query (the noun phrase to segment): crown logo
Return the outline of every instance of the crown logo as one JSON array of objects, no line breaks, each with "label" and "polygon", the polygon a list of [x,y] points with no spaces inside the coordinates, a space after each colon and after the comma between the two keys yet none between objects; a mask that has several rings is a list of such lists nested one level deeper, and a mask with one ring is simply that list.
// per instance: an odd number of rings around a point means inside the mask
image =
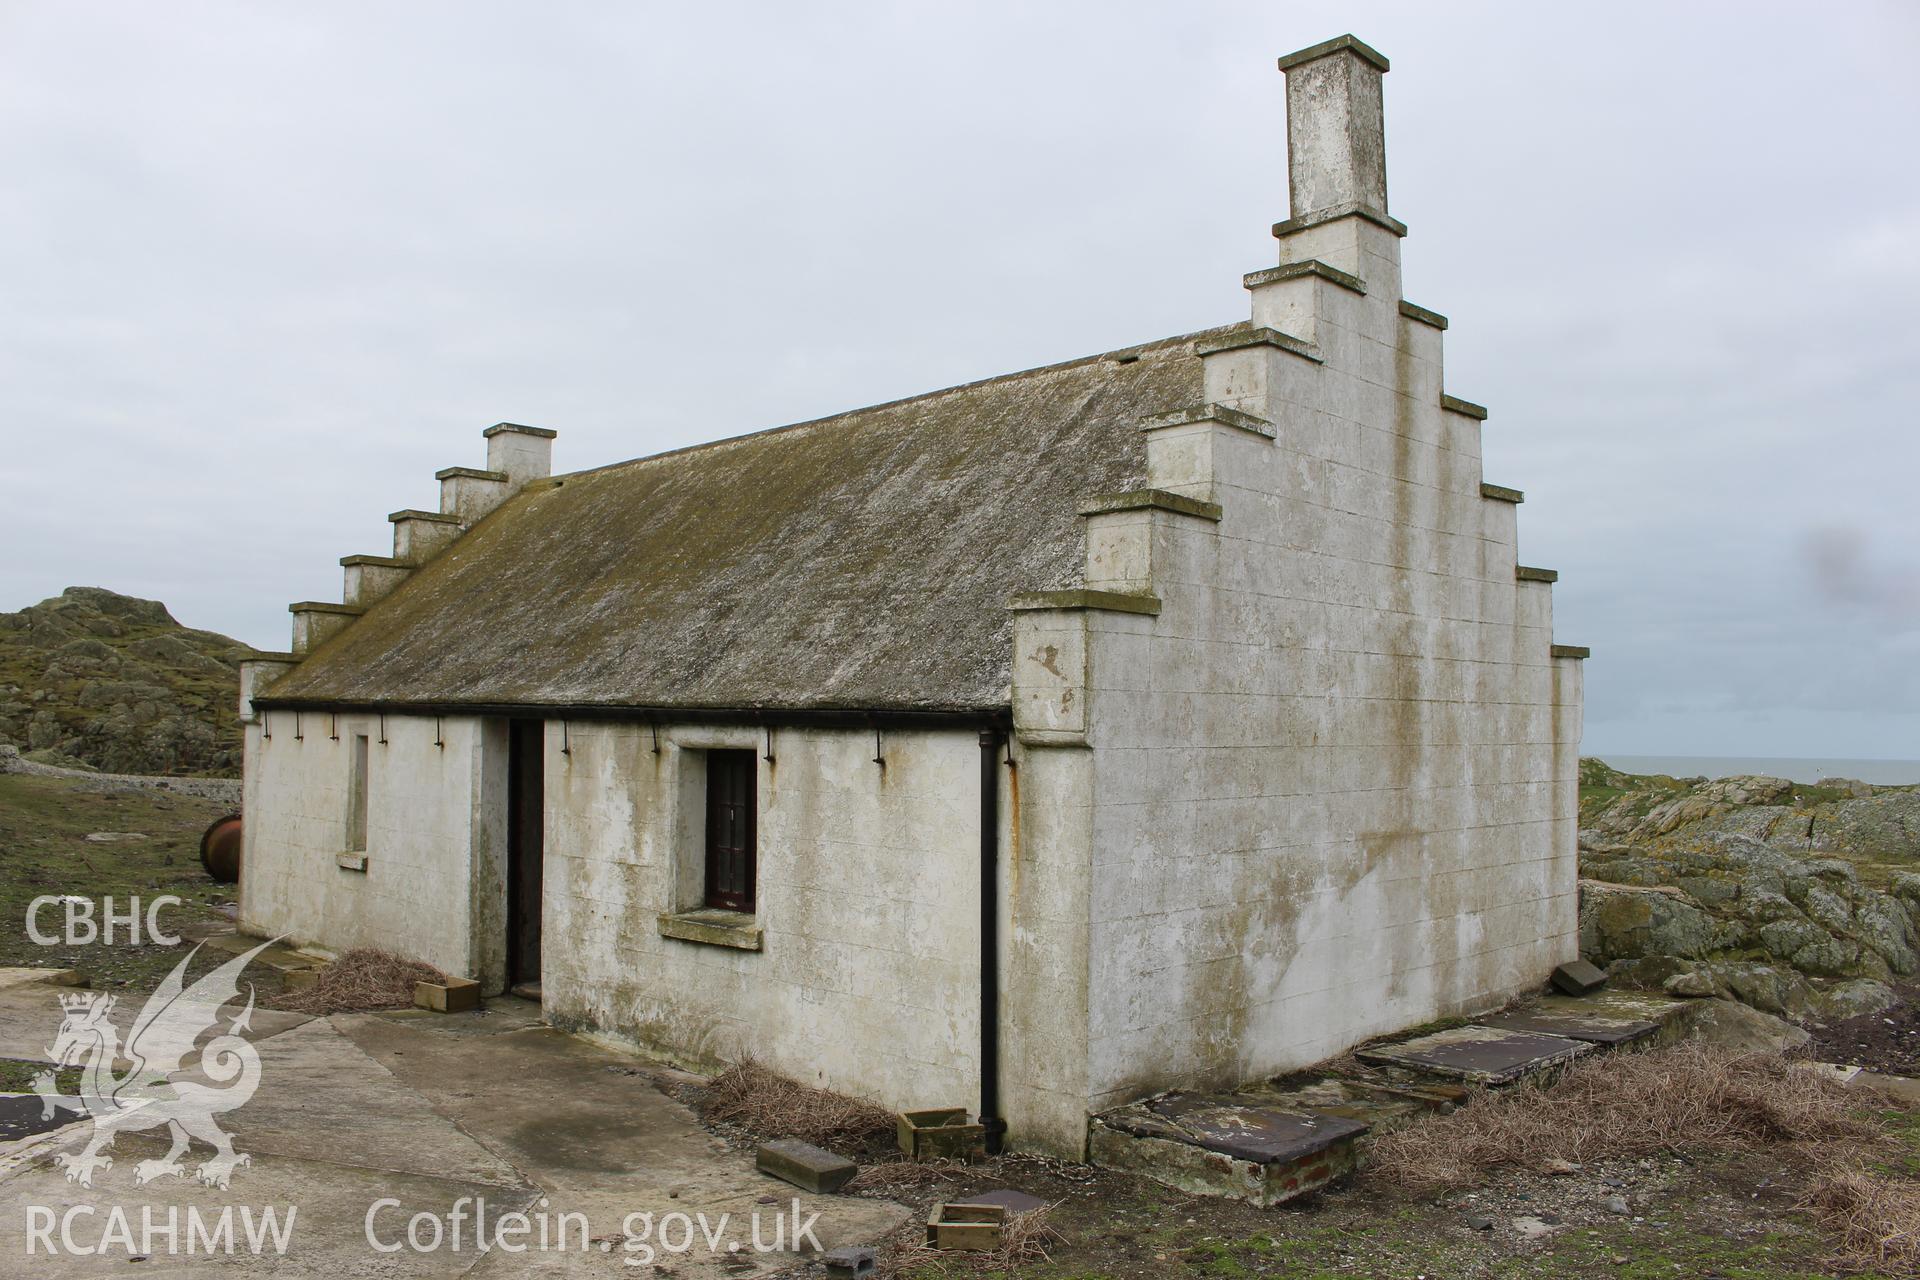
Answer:
[{"label": "crown logo", "polygon": [[59,994],[58,999],[61,1006],[67,1013],[90,1011],[99,997],[98,993]]}]

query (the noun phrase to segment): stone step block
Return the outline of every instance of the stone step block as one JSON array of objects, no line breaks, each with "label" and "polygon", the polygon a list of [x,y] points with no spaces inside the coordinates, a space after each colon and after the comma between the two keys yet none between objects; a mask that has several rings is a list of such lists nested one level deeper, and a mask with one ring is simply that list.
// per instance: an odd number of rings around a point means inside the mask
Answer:
[{"label": "stone step block", "polygon": [[795,1139],[781,1139],[759,1146],[756,1158],[757,1169],[813,1193],[830,1194],[841,1190],[859,1171],[852,1161],[824,1149]]}]

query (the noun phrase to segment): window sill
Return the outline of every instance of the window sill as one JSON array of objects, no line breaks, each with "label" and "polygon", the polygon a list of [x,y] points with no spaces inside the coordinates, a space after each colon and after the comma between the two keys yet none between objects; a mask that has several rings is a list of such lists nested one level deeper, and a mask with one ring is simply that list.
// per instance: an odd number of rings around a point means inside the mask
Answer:
[{"label": "window sill", "polygon": [[754,922],[756,917],[744,913],[708,908],[685,912],[662,914],[657,917],[657,926],[660,936],[683,941],[755,952],[762,950],[762,931]]},{"label": "window sill", "polygon": [[336,866],[343,870],[366,873],[368,866],[368,855],[364,852],[343,852],[336,855]]}]

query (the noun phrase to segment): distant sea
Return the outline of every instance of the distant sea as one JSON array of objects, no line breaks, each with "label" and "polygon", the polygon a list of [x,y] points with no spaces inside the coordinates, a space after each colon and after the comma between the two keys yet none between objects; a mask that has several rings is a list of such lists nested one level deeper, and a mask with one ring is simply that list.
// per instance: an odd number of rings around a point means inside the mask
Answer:
[{"label": "distant sea", "polygon": [[1910,760],[1823,758],[1768,758],[1602,755],[1598,756],[1615,769],[1634,774],[1664,774],[1675,777],[1703,776],[1713,778],[1740,775],[1772,776],[1809,784],[1824,778],[1847,778],[1879,785],[1920,785],[1920,761]]}]

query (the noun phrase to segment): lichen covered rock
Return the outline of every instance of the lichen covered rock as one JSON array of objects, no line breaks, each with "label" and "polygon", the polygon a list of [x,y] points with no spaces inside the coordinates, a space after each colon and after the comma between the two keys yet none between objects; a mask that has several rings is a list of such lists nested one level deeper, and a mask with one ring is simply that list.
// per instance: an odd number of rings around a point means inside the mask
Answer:
[{"label": "lichen covered rock", "polygon": [[1920,791],[1829,779],[1814,787],[1766,777],[1735,777],[1715,781],[1633,777],[1594,762],[1582,762],[1580,923],[1583,955],[1608,969],[1615,981],[1692,997],[1717,996],[1802,1022],[1846,1017],[1892,998],[1886,982],[1920,972],[1920,872],[1902,864],[1920,859]]},{"label": "lichen covered rock", "polygon": [[43,759],[75,760],[106,772],[140,774],[238,774],[240,762],[239,727],[234,712],[239,642],[225,636],[182,627],[159,602],[124,596],[98,588],[78,587],[15,613],[0,613],[0,744],[16,746]]}]

